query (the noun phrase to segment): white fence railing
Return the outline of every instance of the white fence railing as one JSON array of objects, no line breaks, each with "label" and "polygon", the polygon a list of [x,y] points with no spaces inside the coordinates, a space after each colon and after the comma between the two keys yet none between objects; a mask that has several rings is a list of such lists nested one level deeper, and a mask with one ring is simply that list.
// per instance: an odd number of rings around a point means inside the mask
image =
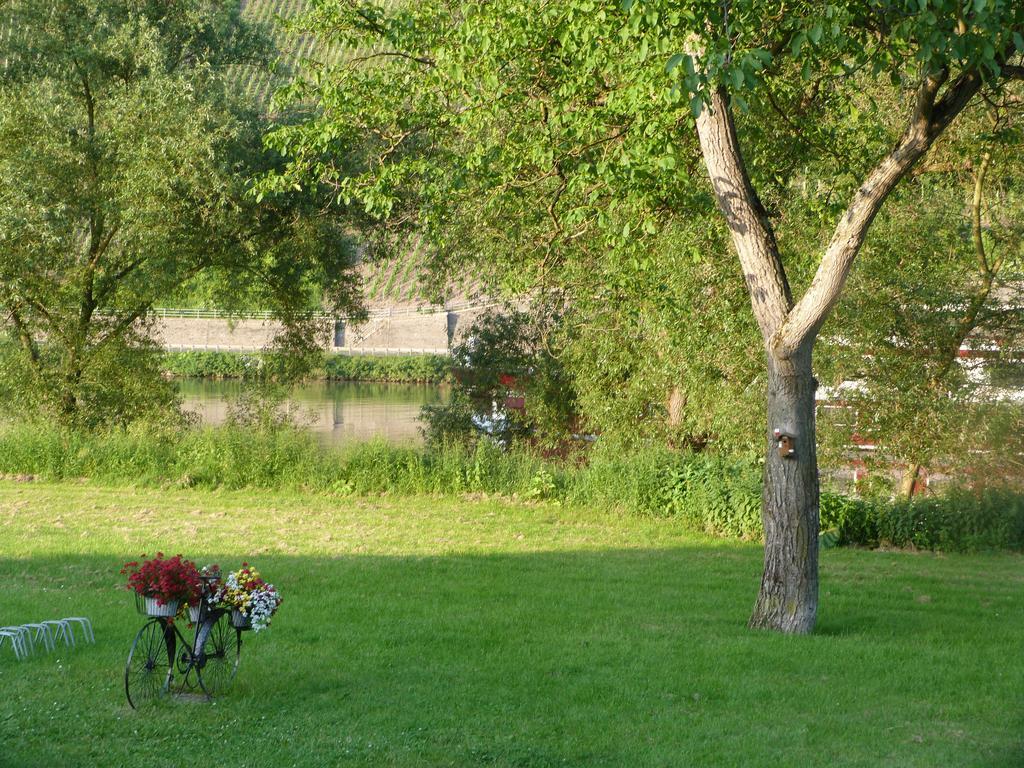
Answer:
[{"label": "white fence railing", "polygon": [[[450,349],[442,347],[420,348],[394,347],[329,347],[325,350],[334,354],[357,356],[368,355],[381,356],[416,355],[437,355],[446,356],[450,355]],[[173,352],[204,351],[237,352],[245,352],[258,355],[262,350],[249,346],[224,345],[188,344],[170,344],[163,347],[164,351]]]},{"label": "white fence railing", "polygon": [[[269,320],[275,319],[274,313],[267,311],[230,311],[210,309],[163,307],[153,307],[150,311],[150,315],[159,318],[180,318],[240,320],[248,319]],[[413,307],[374,309],[367,310],[367,317],[371,319],[417,315],[441,315],[453,312],[466,312],[502,306],[500,302],[478,303],[453,304],[447,306]],[[312,312],[313,317],[334,320],[348,320],[348,317],[322,312]]]}]

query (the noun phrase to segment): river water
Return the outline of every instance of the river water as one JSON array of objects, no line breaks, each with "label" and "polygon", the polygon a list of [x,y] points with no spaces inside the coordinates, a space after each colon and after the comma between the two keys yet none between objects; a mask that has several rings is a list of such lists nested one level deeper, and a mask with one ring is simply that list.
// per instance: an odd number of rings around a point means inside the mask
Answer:
[{"label": "river water", "polygon": [[[312,383],[296,388],[289,400],[298,407],[300,421],[327,443],[367,440],[378,437],[397,443],[421,443],[419,414],[422,405],[447,403],[448,391],[446,387],[434,385],[326,381]],[[178,379],[186,410],[198,414],[203,423],[214,425],[225,422],[231,402],[242,392],[240,382],[203,379]]]}]

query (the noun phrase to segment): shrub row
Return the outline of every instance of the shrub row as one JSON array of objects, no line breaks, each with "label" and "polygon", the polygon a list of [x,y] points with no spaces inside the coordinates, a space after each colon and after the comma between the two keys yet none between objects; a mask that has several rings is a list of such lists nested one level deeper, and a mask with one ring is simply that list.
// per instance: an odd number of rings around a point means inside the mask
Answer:
[{"label": "shrub row", "polygon": [[261,359],[258,353],[239,353],[212,351],[184,351],[164,353],[162,365],[165,372],[174,376],[216,378],[245,378],[254,374],[261,367]]},{"label": "shrub row", "polygon": [[[87,478],[100,483],[237,489],[246,488],[313,491],[336,494],[456,494],[479,492],[602,507],[677,519],[689,529],[716,535],[753,539],[761,537],[759,464],[755,461],[735,461],[712,455],[651,451],[629,454],[596,451],[582,467],[546,460],[524,451],[505,452],[485,440],[471,450],[451,445],[427,450],[378,442],[358,443],[341,448],[326,448],[307,432],[292,428],[258,429],[227,426],[201,429],[140,427],[97,433],[72,432],[37,424],[10,424],[0,429],[0,473],[55,480]],[[872,501],[823,493],[821,507],[823,538],[826,544],[882,545],[947,550],[1024,549],[1024,497],[1004,489],[977,493],[958,491],[908,502]]]},{"label": "shrub row", "polygon": [[1024,550],[1024,495],[1017,491],[1005,488],[991,488],[976,492],[955,488],[939,495],[919,497],[910,501],[866,500],[823,494],[821,508],[822,527],[826,534],[834,536],[836,543],[870,546],[912,547],[920,549],[950,551],[974,551],[990,549]]},{"label": "shrub row", "polygon": [[336,380],[401,382],[424,383],[438,383],[450,380],[451,368],[451,358],[439,355],[374,356],[332,354],[327,357],[324,365],[326,378]]},{"label": "shrub row", "polygon": [[[323,378],[335,380],[400,382],[405,383],[440,383],[449,379],[451,367],[450,358],[440,355],[363,356],[330,354],[325,356],[323,367],[316,373]],[[252,352],[198,351],[170,352],[165,354],[163,365],[165,372],[174,376],[242,379],[253,376],[260,370],[262,359],[261,354]]]}]

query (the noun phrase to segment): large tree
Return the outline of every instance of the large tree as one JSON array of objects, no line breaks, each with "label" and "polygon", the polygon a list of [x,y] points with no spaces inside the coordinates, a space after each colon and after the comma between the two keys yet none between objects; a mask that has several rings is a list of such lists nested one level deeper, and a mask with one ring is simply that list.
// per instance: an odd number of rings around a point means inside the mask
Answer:
[{"label": "large tree", "polygon": [[253,291],[285,321],[289,342],[311,343],[313,332],[306,293],[316,284],[330,308],[348,309],[353,299],[346,273],[351,254],[336,223],[317,216],[310,200],[294,194],[259,204],[247,193],[248,178],[272,167],[273,158],[262,151],[262,120],[256,106],[232,97],[231,67],[265,67],[271,50],[262,32],[243,23],[237,1],[137,2],[133,0],[13,0],[4,8],[0,77],[0,306],[14,337],[25,391],[42,395],[43,405],[67,422],[127,421],[136,416],[147,395],[138,378],[145,372],[155,375],[147,317],[153,305],[199,275],[213,277],[226,297]]},{"label": "large tree", "polygon": [[[276,131],[271,142],[292,160],[287,172],[267,181],[266,189],[285,189],[297,182],[324,184],[344,200],[358,200],[373,214],[415,224],[433,238],[439,273],[473,262],[511,290],[528,291],[547,286],[617,298],[609,288],[627,258],[656,270],[663,261],[650,249],[668,225],[688,227],[691,235],[725,226],[738,256],[767,365],[764,492],[765,568],[751,626],[798,633],[812,630],[818,609],[818,486],[812,354],[819,332],[835,306],[857,255],[883,202],[974,98],[1024,74],[1024,5],[1006,0],[841,3],[691,2],[569,0],[559,3],[434,1],[390,7],[351,0],[322,0],[306,20],[310,28],[360,52],[342,66],[299,81],[290,94],[321,107],[306,123]],[[363,154],[361,167],[338,163],[355,148]],[[604,269],[574,270],[579,263],[602,265]]]},{"label": "large tree", "polygon": [[[689,53],[700,70],[697,89],[703,103],[695,105],[697,133],[714,192],[731,232],[764,341],[768,367],[768,445],[764,483],[765,569],[751,625],[793,632],[811,631],[817,611],[818,480],[815,427],[815,389],[811,357],[820,329],[838,301],[857,254],[886,198],[979,92],[1005,76],[1016,77],[1024,27],[1024,9],[1017,3],[938,3],[934,4],[872,3],[825,9],[824,18],[814,20],[814,7],[803,9],[815,25],[791,39],[759,41],[784,45],[789,57],[775,53],[773,61],[790,57],[799,62],[804,44],[822,42],[824,56],[803,55],[803,79],[812,80],[822,64],[854,80],[859,70],[883,72],[912,93],[902,131],[893,148],[857,176],[859,182],[834,226],[812,280],[801,295],[794,293],[785,269],[774,225],[759,198],[743,158],[727,81],[741,87],[762,68],[760,60],[737,66],[733,49],[737,27],[756,41],[763,10],[758,4],[735,8],[730,30],[724,5],[719,27],[728,34],[690,44]],[[779,432],[796,440],[792,454],[773,445]]]}]

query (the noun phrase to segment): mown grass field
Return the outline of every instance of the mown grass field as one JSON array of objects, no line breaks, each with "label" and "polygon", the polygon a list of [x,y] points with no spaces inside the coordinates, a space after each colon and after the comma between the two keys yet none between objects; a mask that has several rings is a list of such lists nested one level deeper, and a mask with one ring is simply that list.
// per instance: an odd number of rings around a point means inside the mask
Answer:
[{"label": "mown grass field", "polygon": [[[0,652],[0,765],[7,766],[301,766],[898,766],[1015,766],[1024,764],[1024,562],[1020,555],[949,556],[850,550],[823,551],[821,629],[809,638],[786,638],[750,632],[743,627],[760,577],[759,546],[684,535],[676,522],[490,499],[346,498],[244,492],[168,491],[3,481],[0,489],[0,624],[82,614],[94,620],[98,644],[15,662],[7,647]],[[286,600],[270,631],[246,638],[236,686],[213,704],[166,702],[135,712],[125,702],[120,675],[130,642],[141,621],[117,571],[123,561],[158,549],[228,566],[252,560],[282,589]]]}]

